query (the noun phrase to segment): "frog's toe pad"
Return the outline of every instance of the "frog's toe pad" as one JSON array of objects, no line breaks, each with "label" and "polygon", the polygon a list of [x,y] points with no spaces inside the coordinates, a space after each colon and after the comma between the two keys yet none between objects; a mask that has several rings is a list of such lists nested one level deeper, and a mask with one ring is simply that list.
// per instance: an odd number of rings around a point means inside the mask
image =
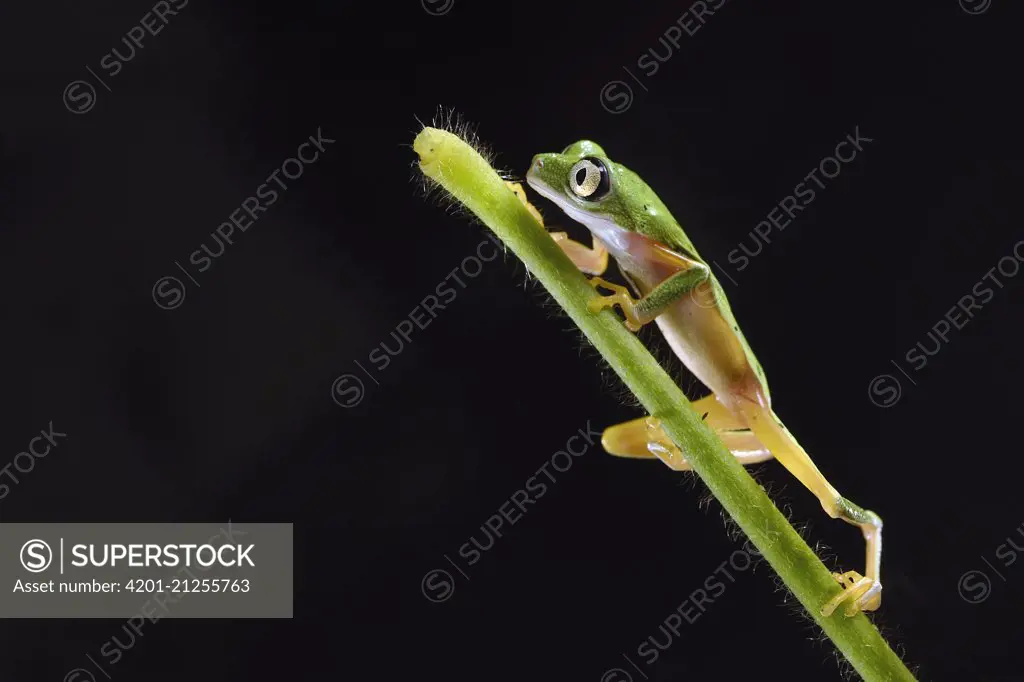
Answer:
[{"label": "frog's toe pad", "polygon": [[842,591],[826,603],[821,610],[821,614],[825,617],[830,617],[840,605],[846,602],[844,613],[848,618],[862,611],[872,611],[877,609],[881,600],[881,584],[876,580],[862,576],[854,570],[842,574],[836,573],[832,574],[834,578],[842,587]]}]

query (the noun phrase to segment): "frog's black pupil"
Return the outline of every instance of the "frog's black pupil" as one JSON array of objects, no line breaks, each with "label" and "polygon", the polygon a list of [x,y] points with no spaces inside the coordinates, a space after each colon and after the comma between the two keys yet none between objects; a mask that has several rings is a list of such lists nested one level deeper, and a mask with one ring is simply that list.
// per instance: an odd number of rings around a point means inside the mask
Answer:
[{"label": "frog's black pupil", "polygon": [[587,173],[586,168],[582,168],[577,171],[576,177],[576,184],[581,187],[586,178]]}]

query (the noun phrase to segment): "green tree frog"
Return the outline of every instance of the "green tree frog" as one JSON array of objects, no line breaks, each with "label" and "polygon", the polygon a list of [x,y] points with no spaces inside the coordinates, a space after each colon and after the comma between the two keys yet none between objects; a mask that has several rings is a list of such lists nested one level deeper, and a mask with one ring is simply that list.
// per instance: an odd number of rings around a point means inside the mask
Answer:
[{"label": "green tree frog", "polygon": [[[593,248],[570,239],[564,231],[550,234],[581,271],[592,276],[594,289],[610,292],[593,300],[591,312],[618,306],[632,331],[654,320],[679,360],[713,393],[691,404],[741,463],[748,464],[775,458],[818,498],[827,515],[860,527],[866,540],[866,575],[853,571],[833,574],[842,589],[822,607],[822,614],[829,617],[842,604],[848,617],[880,606],[881,518],[845,499],[823,476],[803,448],[773,412],[765,374],[737,324],[721,285],[663,202],[637,174],[608,158],[601,146],[584,139],[559,152],[536,155],[525,178],[529,186],[591,232]],[[602,444],[609,453],[622,457],[658,459],[674,470],[689,470],[685,456],[663,431],[656,415],[610,427],[603,432]],[[610,253],[639,299],[628,288],[602,280]],[[520,184],[508,184],[543,226],[541,214],[529,202]]]}]

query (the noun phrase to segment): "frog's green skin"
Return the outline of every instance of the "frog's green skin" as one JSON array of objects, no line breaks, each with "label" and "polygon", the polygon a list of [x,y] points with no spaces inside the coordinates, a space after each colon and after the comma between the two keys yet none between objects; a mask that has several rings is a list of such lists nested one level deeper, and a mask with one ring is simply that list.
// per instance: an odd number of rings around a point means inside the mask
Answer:
[{"label": "frog's green skin", "polygon": [[[608,158],[601,146],[586,140],[571,145],[559,154],[542,154],[535,157],[527,176],[528,185],[554,202],[572,218],[585,225],[608,249],[626,276],[642,296],[656,292],[652,299],[656,305],[667,303],[655,320],[678,356],[696,376],[723,400],[735,394],[769,406],[770,394],[764,372],[736,322],[722,287],[687,235],[657,195],[637,174]],[[610,188],[603,198],[593,201],[577,196],[568,185],[569,170],[582,158],[600,158],[609,174]],[[694,275],[680,289],[669,284],[673,268],[650,254],[645,241],[635,239],[637,234],[663,245],[693,265]]]},{"label": "frog's green skin", "polygon": [[[827,617],[842,603],[847,601],[846,614],[876,609],[880,603],[881,518],[841,497],[772,410],[765,374],[737,324],[722,287],[685,232],[653,190],[634,172],[608,158],[601,146],[584,139],[560,152],[536,155],[526,176],[527,184],[593,233],[595,248],[587,258],[585,246],[559,238],[560,247],[585,271],[600,274],[595,255],[606,248],[640,297],[634,300],[627,290],[594,277],[592,283],[618,292],[595,300],[594,310],[615,305],[621,308],[631,329],[655,320],[674,352],[694,375],[713,391],[713,395],[692,403],[741,463],[752,463],[773,456],[816,495],[828,515],[861,527],[867,544],[866,578],[852,571],[834,576],[844,589],[820,608]],[[610,453],[628,457],[657,457],[673,469],[689,469],[685,456],[661,429],[656,415],[607,428],[601,441]]]}]

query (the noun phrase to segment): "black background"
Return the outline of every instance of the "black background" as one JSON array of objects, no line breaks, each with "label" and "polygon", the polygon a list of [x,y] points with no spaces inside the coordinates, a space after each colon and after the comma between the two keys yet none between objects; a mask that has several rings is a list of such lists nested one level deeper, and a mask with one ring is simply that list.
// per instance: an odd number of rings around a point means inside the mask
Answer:
[{"label": "black background", "polygon": [[[873,618],[923,680],[1020,680],[1022,560],[1005,567],[995,553],[1010,538],[1021,544],[1020,343],[1023,275],[1012,278],[916,373],[903,357],[965,295],[1020,241],[1021,127],[1019,38],[1007,0],[973,16],[952,0],[896,8],[896,3],[730,2],[681,43],[651,77],[635,65],[685,11],[687,3],[507,3],[441,2],[206,3],[193,0],[102,89],[89,73],[153,5],[120,1],[36,4],[0,9],[3,55],[0,262],[4,329],[2,465],[49,423],[69,436],[0,500],[1,521],[282,521],[295,523],[295,618],[290,621],[158,621],[107,671],[114,680],[381,679],[599,680],[628,654],[650,679],[839,679],[833,649],[779,588],[765,563],[736,575],[736,581],[649,667],[634,652],[683,601],[738,547],[700,481],[656,465],[587,452],[470,568],[457,552],[578,428],[608,426],[641,414],[614,377],[513,256],[492,261],[379,372],[368,358],[421,300],[477,249],[484,230],[425,198],[416,180],[412,136],[442,105],[474,122],[504,168],[522,173],[533,155],[591,137],[655,188],[707,258],[722,264],[759,221],[856,126],[872,141],[748,267],[722,284],[772,383],[774,406],[841,492],[885,518],[884,604]],[[318,128],[336,142],[193,284],[173,311],[155,305],[152,287],[210,239],[210,233]],[[116,635],[126,643],[121,621],[5,621],[2,679],[60,680]],[[752,471],[832,568],[862,570],[862,541],[854,529],[834,520],[775,462]],[[66,85],[81,78],[97,87],[94,108],[72,114],[60,99]],[[332,383],[342,374],[360,375],[366,387],[358,406],[342,408],[332,399]],[[420,582],[435,568],[453,573],[455,590],[443,604],[426,600]],[[601,88],[619,78],[633,87],[631,105],[615,115],[602,107]],[[988,572],[992,589],[979,604],[962,598],[957,583],[971,569]],[[900,400],[882,409],[871,402],[868,384],[885,373],[901,382]],[[643,337],[695,397],[703,394],[651,329]],[[567,225],[544,204],[549,224]]]}]

